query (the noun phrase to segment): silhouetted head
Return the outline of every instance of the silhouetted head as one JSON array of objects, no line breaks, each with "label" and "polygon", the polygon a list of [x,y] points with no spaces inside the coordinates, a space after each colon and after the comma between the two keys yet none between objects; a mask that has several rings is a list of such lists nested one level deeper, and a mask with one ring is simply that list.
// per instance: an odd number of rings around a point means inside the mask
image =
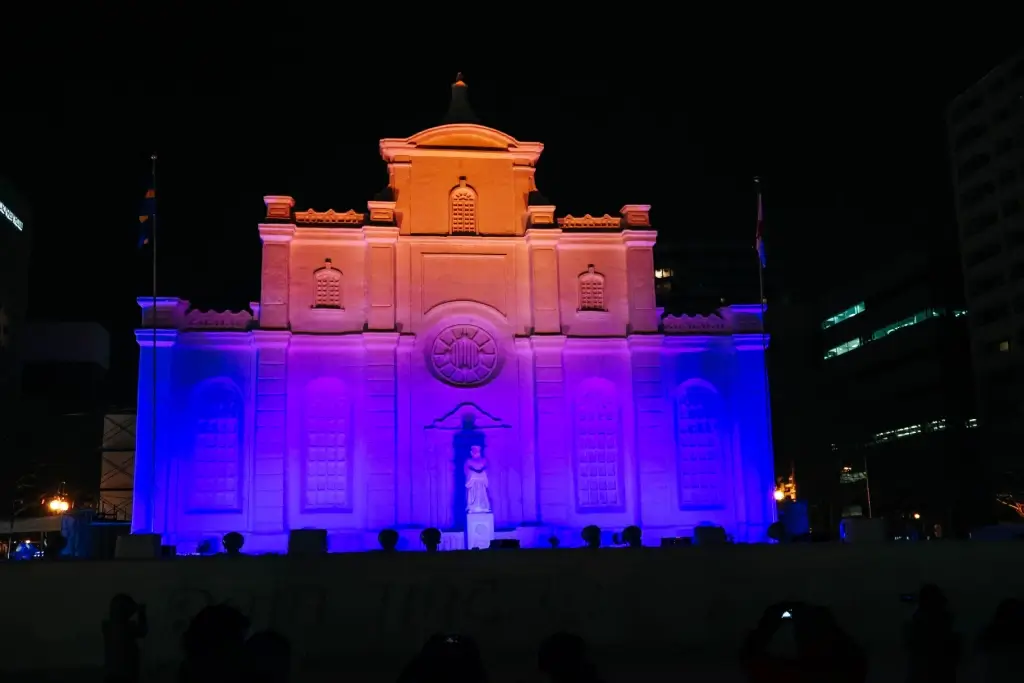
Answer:
[{"label": "silhouetted head", "polygon": [[241,649],[250,626],[248,618],[236,609],[227,605],[213,605],[204,608],[191,620],[182,640],[182,644],[186,659],[197,659],[204,660],[232,655]]},{"label": "silhouetted head", "polygon": [[1000,602],[992,619],[985,629],[982,639],[988,645],[1012,645],[1017,646],[1024,645],[1024,602],[1018,599],[1010,598]]},{"label": "silhouetted head", "polygon": [[242,534],[237,532],[230,532],[225,534],[222,540],[222,544],[227,554],[232,555],[239,555],[244,543],[244,538]]},{"label": "silhouetted head", "polygon": [[562,632],[548,637],[541,643],[538,654],[538,670],[556,682],[567,681],[585,681],[593,678],[593,668],[587,655],[587,649],[585,641],[580,637],[574,634]]},{"label": "silhouetted head", "polygon": [[803,656],[817,657],[828,656],[833,653],[836,646],[841,632],[833,613],[828,608],[816,605],[805,605],[799,610],[799,614],[794,616],[795,638],[799,652]]},{"label": "silhouetted head", "polygon": [[425,644],[415,664],[415,671],[410,680],[421,683],[485,683],[487,679],[486,673],[478,647],[471,638],[455,634],[439,634],[430,638]]},{"label": "silhouetted head", "polygon": [[383,550],[387,551],[391,551],[395,550],[399,541],[399,535],[394,529],[385,529],[378,533],[378,542]]},{"label": "silhouetted head", "polygon": [[291,667],[291,649],[289,640],[275,631],[263,631],[255,634],[246,641],[243,649],[242,666],[245,675],[243,680],[250,681],[287,681]]},{"label": "silhouetted head", "polygon": [[943,591],[936,584],[924,584],[919,592],[918,601],[919,609],[923,611],[945,611],[948,606],[948,601]]},{"label": "silhouetted head", "polygon": [[111,621],[116,622],[127,621],[136,613],[138,606],[132,597],[126,594],[117,594],[111,600],[109,606],[109,617]]}]

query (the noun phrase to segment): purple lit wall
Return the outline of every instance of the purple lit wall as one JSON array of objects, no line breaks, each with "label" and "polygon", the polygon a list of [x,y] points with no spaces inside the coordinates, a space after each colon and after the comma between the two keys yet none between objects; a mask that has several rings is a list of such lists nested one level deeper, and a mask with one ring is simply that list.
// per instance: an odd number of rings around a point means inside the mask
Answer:
[{"label": "purple lit wall", "polygon": [[[706,317],[664,317],[654,308],[653,243],[646,205],[626,205],[618,217],[554,219],[554,207],[536,204],[532,172],[541,148],[486,128],[459,124],[432,129],[406,140],[382,140],[382,154],[391,172],[393,194],[368,205],[368,213],[295,211],[288,197],[266,197],[261,300],[248,311],[223,313],[192,310],[186,301],[141,299],[144,327],[136,332],[141,349],[134,531],[159,533],[181,552],[233,530],[244,533],[246,552],[284,551],[290,529],[326,528],[331,550],[374,550],[381,528],[399,529],[404,547],[415,548],[420,530],[434,526],[445,532],[444,547],[458,547],[466,522],[463,464],[472,446],[480,446],[487,459],[496,538],[518,538],[524,546],[546,545],[550,536],[578,546],[580,529],[593,523],[609,531],[639,524],[647,544],[709,523],[723,526],[737,541],[762,541],[774,516],[772,457],[760,306],[733,306]],[[471,134],[475,142],[459,166],[446,150],[463,145]],[[431,175],[409,176],[407,160],[434,164]],[[154,351],[158,392],[153,399]]]}]

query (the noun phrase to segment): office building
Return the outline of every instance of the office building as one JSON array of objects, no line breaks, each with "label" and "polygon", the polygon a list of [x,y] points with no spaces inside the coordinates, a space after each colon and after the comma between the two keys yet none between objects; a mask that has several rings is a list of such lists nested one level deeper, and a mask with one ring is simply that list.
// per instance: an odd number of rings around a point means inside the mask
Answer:
[{"label": "office building", "polygon": [[947,116],[953,183],[955,192],[971,344],[980,417],[985,427],[985,462],[992,482],[1006,481],[1008,472],[1024,474],[1024,454],[1018,446],[1024,433],[1024,233],[1024,53],[999,66],[955,99],[949,106]]},{"label": "office building", "polygon": [[[0,176],[0,434],[8,434],[10,429],[18,422],[17,413],[21,380],[21,350],[23,346],[21,336],[27,303],[28,264],[31,244],[32,220],[27,202],[19,194],[12,183]],[[0,472],[0,487],[8,483],[6,474]]]},{"label": "office building", "polygon": [[759,280],[757,256],[752,244],[718,241],[682,241],[655,245],[655,258],[656,295],[659,306],[669,313],[710,313],[724,305],[757,301],[759,297]]},{"label": "office building", "polygon": [[959,282],[955,277],[954,250],[937,243],[896,256],[889,264],[869,269],[860,279],[822,294],[819,301],[820,355],[816,416],[834,483],[839,484],[841,476],[846,485],[833,487],[830,499],[833,514],[853,511],[891,518],[920,513],[928,523],[967,525],[968,501],[978,494],[962,482],[972,479],[978,422],[974,408],[967,324]]}]

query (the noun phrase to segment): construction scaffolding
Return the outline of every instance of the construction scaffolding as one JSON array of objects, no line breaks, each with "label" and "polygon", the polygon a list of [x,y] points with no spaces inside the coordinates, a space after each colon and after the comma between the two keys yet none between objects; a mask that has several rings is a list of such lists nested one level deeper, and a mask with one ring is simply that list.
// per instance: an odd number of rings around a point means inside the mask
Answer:
[{"label": "construction scaffolding", "polygon": [[136,413],[127,411],[104,415],[103,438],[101,450],[101,469],[98,514],[104,518],[122,521],[130,521],[132,512],[136,447]]}]

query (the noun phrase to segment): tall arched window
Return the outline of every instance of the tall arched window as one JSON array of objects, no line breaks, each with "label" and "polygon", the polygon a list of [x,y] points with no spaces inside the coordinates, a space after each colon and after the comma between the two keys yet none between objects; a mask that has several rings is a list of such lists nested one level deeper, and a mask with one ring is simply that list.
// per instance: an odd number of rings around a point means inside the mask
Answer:
[{"label": "tall arched window", "polygon": [[303,507],[307,510],[351,510],[351,459],[349,451],[350,404],[342,381],[331,378],[320,378],[307,385],[305,400],[304,421],[305,454],[303,472]]},{"label": "tall arched window", "polygon": [[709,384],[700,380],[690,380],[679,387],[675,396],[675,410],[677,442],[677,459],[680,509],[721,508],[725,502],[725,448],[723,431],[726,427],[723,402],[717,390]]},{"label": "tall arched window", "polygon": [[241,393],[233,382],[227,379],[216,379],[208,381],[199,387],[193,397],[193,408],[195,419],[195,439],[192,457],[190,482],[187,488],[188,508],[194,511],[236,511],[240,509],[243,405]]},{"label": "tall arched window", "polygon": [[466,177],[460,177],[459,185],[451,191],[450,200],[450,234],[477,234],[477,219],[476,212],[477,196],[474,190],[466,184]]},{"label": "tall arched window", "polygon": [[603,275],[595,271],[595,266],[590,264],[587,271],[579,275],[579,311],[606,311],[605,304],[604,288],[605,280]]},{"label": "tall arched window", "polygon": [[314,271],[314,308],[333,309],[342,309],[342,294],[341,290],[342,280],[342,272],[333,266],[330,258],[325,259],[324,266]]},{"label": "tall arched window", "polygon": [[620,459],[620,409],[613,384],[604,380],[591,380],[580,386],[575,405],[575,457],[577,508],[582,512],[607,510],[621,508],[623,501]]}]

